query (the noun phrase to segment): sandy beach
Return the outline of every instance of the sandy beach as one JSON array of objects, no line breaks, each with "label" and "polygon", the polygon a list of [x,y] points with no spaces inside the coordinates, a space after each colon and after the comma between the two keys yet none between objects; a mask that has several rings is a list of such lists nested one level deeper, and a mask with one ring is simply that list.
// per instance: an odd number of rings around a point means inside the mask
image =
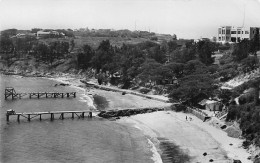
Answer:
[{"label": "sandy beach", "polygon": [[[117,122],[123,125],[130,125],[138,129],[147,137],[151,150],[154,154],[153,160],[158,163],[163,161],[166,162],[169,157],[169,153],[165,155],[163,149],[160,149],[160,143],[165,142],[175,144],[185,155],[189,156],[188,162],[210,162],[211,158],[214,162],[223,163],[227,163],[232,162],[232,159],[240,160],[244,163],[251,163],[253,162],[247,159],[250,155],[246,150],[241,147],[243,140],[235,138],[228,137],[226,132],[211,125],[210,122],[203,122],[196,117],[190,114],[176,112],[168,110],[170,111],[162,111],[151,113],[137,115],[129,117],[121,117]],[[86,94],[92,98],[94,96],[102,97],[102,101],[106,103],[106,111],[111,109],[116,110],[147,107],[166,107],[171,105],[170,103],[166,103],[130,94],[123,95],[119,92],[106,91],[97,89],[86,89]],[[74,79],[74,80],[66,78],[56,78],[57,81],[70,83],[73,86],[79,86],[79,80]],[[187,121],[185,116],[191,117],[193,119]]]},{"label": "sandy beach", "polygon": [[[242,143],[242,140],[234,138],[228,137],[225,132],[212,126],[207,122],[203,122],[199,119],[192,115],[183,113],[179,113],[172,111],[161,111],[163,112],[158,112],[138,115],[127,118],[122,118],[117,122],[125,124],[130,124],[140,129],[148,137],[156,143],[158,138],[164,138],[180,147],[182,151],[190,156],[190,162],[209,162],[210,159],[212,159],[216,162],[231,162],[231,159],[236,159],[240,160],[244,163],[248,163],[253,162],[247,159],[250,155],[241,147]],[[192,121],[186,121],[186,116],[192,117]],[[208,154],[205,156],[202,154],[206,152]]]}]

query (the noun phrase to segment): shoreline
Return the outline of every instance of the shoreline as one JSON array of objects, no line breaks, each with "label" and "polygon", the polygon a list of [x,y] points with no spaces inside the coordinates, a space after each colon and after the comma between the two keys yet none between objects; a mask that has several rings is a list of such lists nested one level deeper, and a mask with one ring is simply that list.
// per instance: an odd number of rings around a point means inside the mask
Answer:
[{"label": "shoreline", "polygon": [[[95,99],[94,98],[95,95],[102,97],[103,97],[103,95],[100,95],[105,92],[110,94],[110,97],[114,97],[115,93],[117,96],[121,96],[122,94],[117,92],[113,92],[109,91],[99,90],[96,88],[92,88],[87,91],[90,93],[86,94],[86,92],[85,92],[85,96],[88,96],[91,100],[91,105],[88,104],[90,103],[87,103],[88,106],[93,106],[94,110],[98,110],[99,109],[97,105],[97,104],[94,103]],[[147,150],[150,150],[151,154],[151,160],[155,163],[163,163],[161,157],[160,153],[158,151],[158,147],[148,138],[146,138],[147,142],[147,148],[150,148]],[[44,78],[56,81],[61,83],[70,84],[69,86],[71,86],[77,89],[83,90],[86,91],[87,88],[82,87],[80,86],[81,84],[80,79],[76,78],[70,78],[75,81],[77,82],[74,82],[68,81],[69,79],[61,77],[54,77],[50,78],[46,77],[42,77]],[[131,107],[130,108],[128,107],[121,108],[116,107],[116,110],[121,109],[135,109]],[[116,104],[112,104],[112,107],[118,106]],[[111,110],[111,107],[110,107],[105,110]],[[119,101],[119,106],[123,106],[122,105]],[[105,102],[112,102],[111,99],[108,101]],[[127,125],[128,127],[132,127],[131,125]],[[141,131],[139,132],[143,134],[143,132]],[[131,96],[135,96],[136,95],[129,95]],[[106,100],[107,100],[107,98],[103,98]],[[126,125],[121,123],[120,123],[122,125]],[[140,98],[142,97],[138,97],[138,96],[136,97]],[[143,98],[143,99],[148,100],[144,98]],[[167,107],[169,104],[168,102]],[[106,105],[107,107],[109,106],[107,105]],[[114,120],[116,119],[111,119]],[[123,102],[125,102],[124,100]],[[95,114],[94,116],[96,116]],[[135,126],[134,128],[136,128]]]},{"label": "shoreline", "polygon": [[[224,151],[223,156],[225,156],[225,152],[227,157],[234,159],[238,159],[242,161],[242,163],[251,163],[253,162],[247,159],[250,155],[247,151],[240,146],[243,140],[232,138],[227,136],[226,132],[223,131],[207,123],[203,122],[194,116],[190,114],[171,112],[162,112],[158,112],[143,114],[136,115],[129,117],[120,117],[120,120],[115,121],[123,125],[130,125],[138,129],[147,136],[147,140],[150,147],[149,148],[153,154],[152,159],[156,162],[162,162],[159,145],[158,142],[161,142],[156,138],[159,136],[164,135],[167,139],[172,140],[174,137],[170,135],[172,131],[167,130],[169,124],[175,123],[174,118],[169,119],[169,114],[176,118],[183,118],[187,115],[193,118],[193,121],[189,122],[183,122],[179,121],[176,123],[183,124],[187,124],[185,123],[193,124],[193,128],[201,131],[202,135],[211,137],[210,139],[217,144],[217,148],[219,148]],[[56,81],[61,83],[65,83],[77,89],[84,90],[85,96],[88,96],[92,103],[88,106],[93,106],[93,109],[97,109],[94,103],[93,95],[105,96],[111,106],[107,109],[121,110],[119,109],[129,109],[134,108],[134,106],[142,107],[145,105],[149,105],[146,107],[151,107],[159,101],[153,103],[151,99],[146,99],[139,96],[137,100],[134,96],[129,94],[122,96],[121,93],[96,89],[92,88],[86,92],[83,83],[81,83],[80,78],[75,76],[73,78],[70,74],[66,74],[63,76],[58,76],[60,75],[41,77],[42,78]],[[154,128],[148,123],[149,119],[161,125],[156,126],[160,128]],[[159,123],[165,119],[167,119],[166,124],[168,124],[164,126]],[[174,142],[182,148],[183,148],[183,144],[178,144],[177,137]],[[203,153],[200,153],[197,157],[205,158],[205,156],[201,157]],[[165,114],[158,117],[154,116],[158,114]],[[129,101],[122,100],[122,99],[127,98]],[[133,104],[129,104],[129,102],[136,102]],[[209,162],[209,160],[199,160],[201,161],[205,161]],[[229,143],[226,141],[232,141],[232,143]],[[239,157],[237,154],[243,155]],[[214,162],[218,162],[215,159]],[[228,145],[232,144],[232,146]],[[192,157],[196,157],[195,155]],[[160,156],[160,158],[157,157]]]},{"label": "shoreline", "polygon": [[[199,119],[193,115],[180,112],[170,111],[164,111],[160,112],[156,112],[150,113],[144,115],[140,114],[126,118],[125,117],[116,121],[119,123],[131,125],[139,129],[148,137],[155,142],[160,141],[158,138],[166,138],[168,142],[172,142],[181,148],[183,152],[190,156],[191,162],[210,162],[211,158],[215,162],[231,162],[234,160],[239,160],[243,163],[252,163],[252,161],[247,159],[250,155],[246,150],[241,147],[242,143],[242,139],[232,138],[227,136],[226,132],[220,130],[209,124],[209,122],[203,122]],[[185,116],[192,117],[192,121],[186,121]],[[159,152],[161,149],[156,148]],[[206,156],[202,155],[206,152]]]}]

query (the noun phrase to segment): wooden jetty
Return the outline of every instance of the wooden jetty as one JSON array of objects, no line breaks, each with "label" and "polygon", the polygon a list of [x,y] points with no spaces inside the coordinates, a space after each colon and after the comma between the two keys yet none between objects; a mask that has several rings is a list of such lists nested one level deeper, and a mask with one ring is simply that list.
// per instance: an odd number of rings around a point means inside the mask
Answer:
[{"label": "wooden jetty", "polygon": [[50,120],[54,120],[54,115],[58,115],[59,118],[57,119],[61,119],[63,120],[65,116],[63,115],[67,114],[71,114],[71,118],[74,118],[74,116],[80,118],[88,117],[92,118],[92,111],[59,111],[41,112],[31,112],[17,113],[16,114],[14,110],[8,110],[6,114],[6,121],[9,122],[9,117],[12,116],[17,116],[17,121],[19,122],[21,117],[23,117],[29,121],[34,118],[39,117],[40,120],[42,120],[42,115],[50,115]]},{"label": "wooden jetty", "polygon": [[24,96],[28,95],[30,99],[34,97],[38,98],[42,97],[49,98],[60,98],[58,97],[62,98],[67,97],[67,98],[72,97],[76,98],[76,92],[69,92],[65,93],[55,92],[40,92],[24,93],[17,93],[13,87],[9,87],[5,88],[5,99],[7,99],[9,97],[13,98],[11,99],[20,98]]}]

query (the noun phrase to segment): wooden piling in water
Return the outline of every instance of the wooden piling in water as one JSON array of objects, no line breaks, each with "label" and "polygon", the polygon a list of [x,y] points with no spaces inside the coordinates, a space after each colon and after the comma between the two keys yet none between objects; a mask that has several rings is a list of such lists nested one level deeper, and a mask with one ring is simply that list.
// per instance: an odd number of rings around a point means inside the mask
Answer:
[{"label": "wooden piling in water", "polygon": [[51,120],[54,120],[54,115],[55,114],[51,113]]}]

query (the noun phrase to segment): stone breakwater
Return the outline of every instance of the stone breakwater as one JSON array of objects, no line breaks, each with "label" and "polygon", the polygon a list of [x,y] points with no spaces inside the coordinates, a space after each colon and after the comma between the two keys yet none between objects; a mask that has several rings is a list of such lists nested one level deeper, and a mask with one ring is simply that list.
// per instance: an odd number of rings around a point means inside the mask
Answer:
[{"label": "stone breakwater", "polygon": [[159,111],[163,111],[167,109],[167,107],[164,107],[160,108],[145,108],[131,109],[119,110],[115,110],[101,111],[98,115],[99,117],[106,118],[112,118],[116,117],[117,118],[125,116],[129,116],[133,115],[149,113]]}]

